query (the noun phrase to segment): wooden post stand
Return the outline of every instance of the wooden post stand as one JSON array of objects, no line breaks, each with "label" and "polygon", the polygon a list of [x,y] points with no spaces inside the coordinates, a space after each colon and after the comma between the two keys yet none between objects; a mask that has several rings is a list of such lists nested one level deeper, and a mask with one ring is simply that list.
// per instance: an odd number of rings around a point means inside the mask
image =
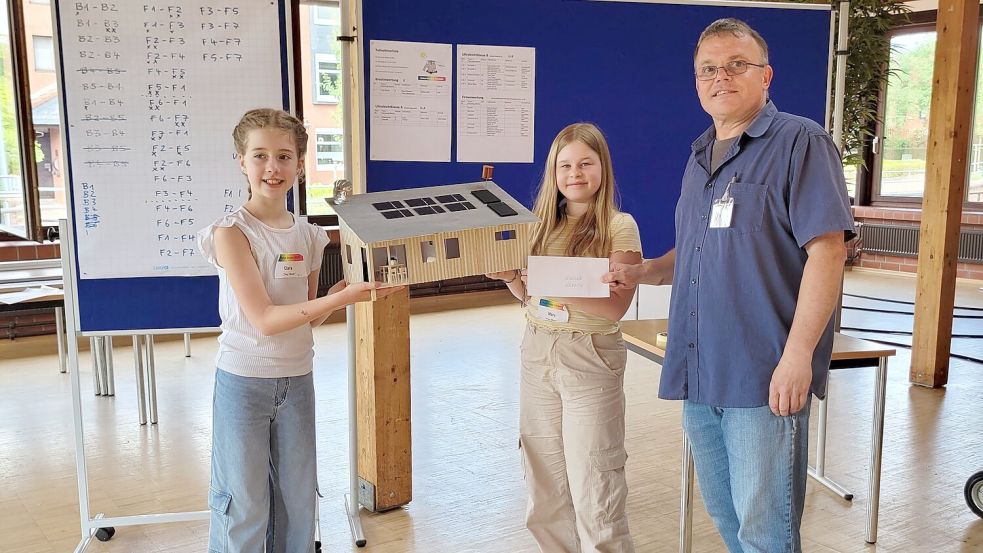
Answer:
[{"label": "wooden post stand", "polygon": [[356,304],[356,325],[357,347],[356,363],[358,410],[357,425],[358,439],[359,504],[375,513],[406,505],[412,499],[412,473],[410,404],[409,290],[407,288],[390,296],[371,302]]}]

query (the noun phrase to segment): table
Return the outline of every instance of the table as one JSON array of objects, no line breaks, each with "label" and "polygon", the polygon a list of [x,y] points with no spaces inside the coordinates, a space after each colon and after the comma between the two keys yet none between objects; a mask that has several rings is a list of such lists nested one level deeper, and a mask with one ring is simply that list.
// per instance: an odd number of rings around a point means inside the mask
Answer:
[{"label": "table", "polygon": [[[895,349],[842,334],[835,333],[830,370],[866,367],[877,367],[873,405],[873,417],[868,478],[869,501],[867,506],[866,543],[876,543],[878,517],[886,383],[888,358],[897,354]],[[664,319],[651,320],[623,321],[620,326],[628,349],[661,365],[666,351],[656,345],[656,336],[668,328],[668,321]],[[683,553],[691,552],[692,536],[692,524],[693,464],[690,443],[683,431],[682,450],[679,551]],[[817,437],[817,460],[815,468],[810,468],[809,474],[818,482],[849,500],[853,496],[825,476],[825,444],[828,394],[820,403]]]}]

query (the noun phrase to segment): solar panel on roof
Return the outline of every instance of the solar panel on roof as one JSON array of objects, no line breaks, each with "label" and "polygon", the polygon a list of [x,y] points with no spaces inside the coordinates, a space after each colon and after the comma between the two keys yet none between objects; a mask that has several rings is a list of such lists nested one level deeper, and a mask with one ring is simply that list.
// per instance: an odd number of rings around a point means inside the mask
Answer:
[{"label": "solar panel on roof", "polygon": [[444,213],[445,211],[442,207],[437,205],[434,205],[430,207],[437,213]]},{"label": "solar panel on roof", "polygon": [[399,211],[385,211],[381,214],[387,219],[393,219],[402,218],[403,214]]},{"label": "solar panel on roof", "polygon": [[478,189],[471,191],[471,194],[484,204],[488,204],[500,201],[493,193],[485,189]]},{"label": "solar panel on roof", "polygon": [[433,207],[426,206],[422,207],[414,208],[414,210],[417,214],[422,215],[434,214],[436,212]]},{"label": "solar panel on roof", "polygon": [[443,204],[452,203],[456,201],[455,195],[439,195],[441,196],[436,196],[436,200],[437,200]]},{"label": "solar panel on roof", "polygon": [[405,206],[399,201],[395,201],[395,200],[391,202],[391,203],[394,208],[402,208]]},{"label": "solar panel on roof", "polygon": [[456,199],[454,200],[460,201],[462,202],[466,200],[466,198],[460,194],[455,194],[452,196]]},{"label": "solar panel on roof", "polygon": [[452,212],[465,211],[468,209],[465,206],[459,203],[452,203],[444,206],[444,207]]},{"label": "solar panel on roof", "polygon": [[509,206],[501,202],[494,202],[486,204],[490,208],[501,217],[505,217],[510,216],[517,215],[517,212]]},{"label": "solar panel on roof", "polygon": [[393,206],[391,202],[377,202],[379,203],[374,203],[372,204],[377,210],[382,211],[388,210],[393,208]]},{"label": "solar panel on roof", "polygon": [[467,209],[469,210],[473,209],[477,209],[476,208],[472,203],[464,201],[462,205]]},{"label": "solar panel on roof", "polygon": [[424,198],[422,198],[427,204],[432,205],[436,205],[437,202],[432,198],[426,197]]},{"label": "solar panel on roof", "polygon": [[405,200],[406,205],[413,207],[418,207],[426,205],[426,203],[423,198],[415,198],[413,199],[409,199]]},{"label": "solar panel on roof", "polygon": [[406,217],[412,217],[413,215],[412,211],[411,211],[408,209],[402,209],[398,211],[403,214]]}]

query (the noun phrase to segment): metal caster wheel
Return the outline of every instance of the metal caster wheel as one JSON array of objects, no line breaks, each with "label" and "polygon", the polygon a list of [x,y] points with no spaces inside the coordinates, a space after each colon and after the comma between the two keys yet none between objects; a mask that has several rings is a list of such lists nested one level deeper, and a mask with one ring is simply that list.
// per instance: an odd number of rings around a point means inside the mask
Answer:
[{"label": "metal caster wheel", "polygon": [[110,527],[96,529],[95,536],[99,541],[105,542],[110,540],[115,534],[115,528]]},{"label": "metal caster wheel", "polygon": [[964,489],[964,493],[966,501],[970,509],[978,516],[983,518],[983,471],[980,471],[969,478]]}]

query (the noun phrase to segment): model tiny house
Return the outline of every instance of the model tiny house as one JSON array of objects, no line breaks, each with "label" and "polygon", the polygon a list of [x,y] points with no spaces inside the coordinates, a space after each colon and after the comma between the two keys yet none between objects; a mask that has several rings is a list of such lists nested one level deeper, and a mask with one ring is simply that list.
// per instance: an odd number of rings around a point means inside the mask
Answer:
[{"label": "model tiny house", "polygon": [[492,181],[378,192],[353,195],[344,203],[333,206],[339,218],[344,272],[347,283],[375,280],[388,285],[407,285],[481,274],[525,267],[530,235],[537,218]]}]

